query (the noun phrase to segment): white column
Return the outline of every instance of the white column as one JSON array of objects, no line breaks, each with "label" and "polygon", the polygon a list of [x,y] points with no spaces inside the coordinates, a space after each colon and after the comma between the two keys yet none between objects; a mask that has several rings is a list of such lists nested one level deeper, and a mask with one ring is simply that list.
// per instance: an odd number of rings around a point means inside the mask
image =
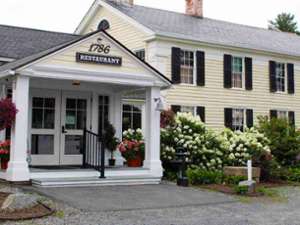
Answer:
[{"label": "white column", "polygon": [[92,94],[92,102],[91,111],[92,109],[91,118],[91,131],[97,134],[99,133],[98,127],[99,129],[99,114],[98,116],[99,110],[99,97],[98,93],[94,92]]},{"label": "white column", "polygon": [[12,181],[30,181],[30,174],[27,161],[27,152],[28,144],[27,146],[28,134],[28,129],[29,91],[29,79],[30,78],[18,75],[15,79],[13,86],[13,101],[16,105],[18,111],[14,125],[12,126],[11,135],[11,147],[10,160],[7,171],[6,176],[7,180]]},{"label": "white column", "polygon": [[[121,93],[117,93],[114,95],[113,102],[113,117],[114,117],[112,121],[113,121],[113,124],[116,130],[116,137],[120,139],[121,141],[122,137],[122,95]],[[125,161],[120,152],[117,150],[115,153],[116,165],[123,165],[124,161]]]},{"label": "white column", "polygon": [[145,141],[146,147],[145,152],[145,156],[144,167],[151,170],[151,175],[162,177],[163,173],[162,164],[160,158],[160,112],[156,110],[156,104],[155,99],[160,98],[160,88],[156,87],[146,88],[146,117],[145,122],[146,122],[145,126],[146,130]]},{"label": "white column", "polygon": [[[5,85],[0,85],[0,99],[2,99],[6,97],[6,92]],[[5,139],[5,130],[1,130],[3,131],[0,131],[0,141],[4,141]]]}]

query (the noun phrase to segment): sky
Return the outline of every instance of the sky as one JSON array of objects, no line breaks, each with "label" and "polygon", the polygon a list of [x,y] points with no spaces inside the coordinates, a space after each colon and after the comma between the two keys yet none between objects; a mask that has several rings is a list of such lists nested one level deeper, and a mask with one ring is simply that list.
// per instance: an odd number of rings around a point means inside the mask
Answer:
[{"label": "sky", "polygon": [[[93,2],[95,0],[1,0],[0,11],[0,24],[10,25],[56,31],[71,33],[73,32]],[[259,27],[268,27],[268,21],[275,18],[278,13],[285,12],[289,12],[295,14],[300,27],[300,0],[204,0],[204,16],[206,17]],[[185,8],[185,0],[134,0],[136,4],[158,8],[180,12],[184,12]]]}]

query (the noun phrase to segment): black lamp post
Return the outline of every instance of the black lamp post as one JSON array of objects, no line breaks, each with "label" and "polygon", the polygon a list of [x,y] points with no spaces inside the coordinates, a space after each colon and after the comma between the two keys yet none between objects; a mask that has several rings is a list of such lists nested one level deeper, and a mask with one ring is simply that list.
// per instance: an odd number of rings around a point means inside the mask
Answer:
[{"label": "black lamp post", "polygon": [[188,178],[186,174],[187,166],[189,162],[185,159],[189,156],[189,154],[185,148],[184,148],[181,147],[176,149],[176,159],[172,162],[175,164],[176,164],[178,170],[177,179],[177,185],[180,186],[186,187],[189,186]]}]

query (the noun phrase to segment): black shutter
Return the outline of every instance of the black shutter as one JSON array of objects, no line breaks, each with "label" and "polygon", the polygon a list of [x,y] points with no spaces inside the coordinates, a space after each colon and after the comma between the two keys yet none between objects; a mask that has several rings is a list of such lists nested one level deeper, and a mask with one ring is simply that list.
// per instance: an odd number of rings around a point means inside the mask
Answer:
[{"label": "black shutter", "polygon": [[252,90],[253,88],[253,67],[252,58],[250,58],[246,57],[245,60],[245,86],[246,90]]},{"label": "black shutter", "polygon": [[181,51],[180,48],[173,47],[172,50],[172,82],[175,84],[179,84],[181,81],[181,75],[180,77],[181,69],[181,62],[180,55]]},{"label": "black shutter", "polygon": [[197,85],[200,86],[205,86],[205,53],[201,51],[197,51],[196,53],[197,69]]},{"label": "black shutter", "polygon": [[253,110],[251,109],[247,109],[246,112],[246,126],[249,128],[253,127]]},{"label": "black shutter", "polygon": [[224,88],[231,88],[232,86],[232,56],[230,55],[225,54],[224,57]]},{"label": "black shutter", "polygon": [[232,110],[233,112],[232,108],[225,108],[224,111],[224,121],[225,127],[232,129]]},{"label": "black shutter", "polygon": [[291,123],[291,126],[295,126],[295,112],[291,111],[288,113],[289,121],[290,125]]},{"label": "black shutter", "polygon": [[294,73],[294,64],[287,64],[287,68],[288,84],[288,93],[290,94],[294,94],[295,92],[295,88]]},{"label": "black shutter", "polygon": [[177,105],[172,105],[171,108],[174,113],[180,112],[181,110],[181,106]]},{"label": "black shutter", "polygon": [[205,123],[205,107],[197,107],[197,115],[200,116],[200,117],[203,123],[204,121]]},{"label": "black shutter", "polygon": [[270,78],[269,76],[270,82],[270,92],[275,92],[277,91],[276,84],[276,62],[274,61],[270,61],[269,64],[269,74]]},{"label": "black shutter", "polygon": [[275,110],[270,110],[270,119],[277,118],[277,111]]}]

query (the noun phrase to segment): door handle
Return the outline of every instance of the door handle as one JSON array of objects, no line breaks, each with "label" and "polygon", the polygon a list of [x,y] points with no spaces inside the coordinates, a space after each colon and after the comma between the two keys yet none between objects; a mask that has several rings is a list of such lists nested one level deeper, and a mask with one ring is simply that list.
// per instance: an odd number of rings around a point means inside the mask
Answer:
[{"label": "door handle", "polygon": [[67,132],[65,128],[65,126],[62,126],[62,133],[64,134],[68,133]]}]

